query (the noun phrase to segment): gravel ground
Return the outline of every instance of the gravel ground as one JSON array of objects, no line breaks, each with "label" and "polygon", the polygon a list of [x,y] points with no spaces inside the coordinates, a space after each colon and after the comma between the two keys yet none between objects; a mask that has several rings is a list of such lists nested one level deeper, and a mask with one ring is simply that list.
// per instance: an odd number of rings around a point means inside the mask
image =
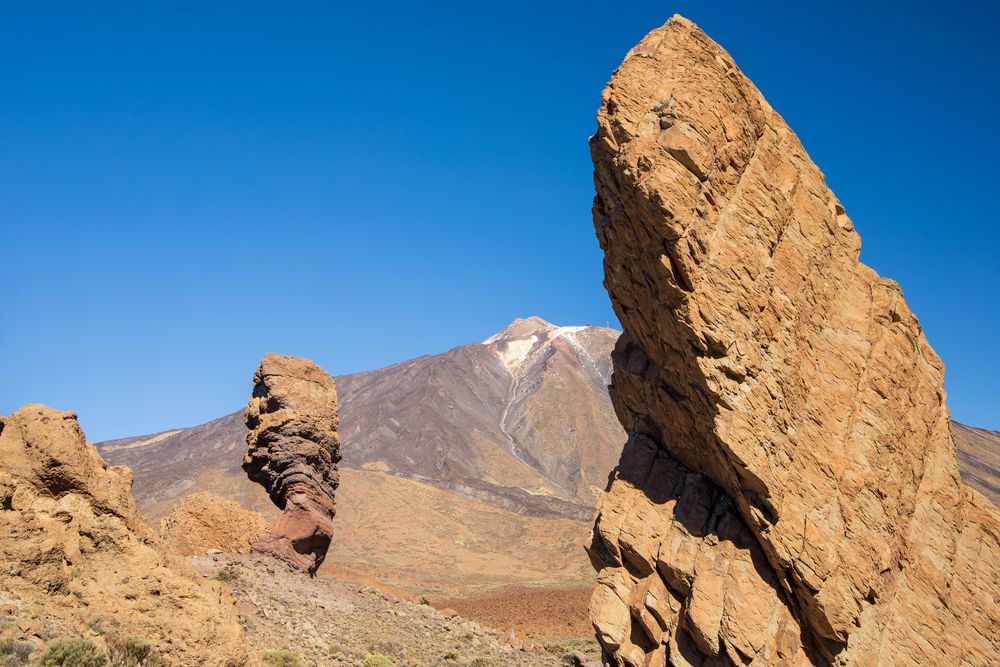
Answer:
[{"label": "gravel ground", "polygon": [[422,666],[473,667],[543,667],[563,665],[563,654],[575,652],[590,664],[599,665],[595,642],[590,637],[545,642],[519,639],[511,632],[505,633],[462,618],[448,610],[440,611],[428,605],[411,603],[393,595],[351,583],[309,578],[272,560],[256,556],[232,556],[215,555],[191,557],[191,563],[203,576],[229,579],[248,637],[263,651],[284,649],[300,655],[305,666],[362,666],[366,658],[375,654],[385,655],[397,667]]}]

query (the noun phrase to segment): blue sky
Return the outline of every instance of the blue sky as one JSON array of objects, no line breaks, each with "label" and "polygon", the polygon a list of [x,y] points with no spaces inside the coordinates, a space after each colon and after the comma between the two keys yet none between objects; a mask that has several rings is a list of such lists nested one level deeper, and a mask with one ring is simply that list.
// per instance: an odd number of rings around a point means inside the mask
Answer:
[{"label": "blue sky", "polygon": [[947,368],[949,404],[957,420],[997,429],[998,315],[997,111],[1000,94],[995,11],[989,3],[900,3],[894,8],[863,3],[602,3],[330,3],[4,3],[0,15],[0,222],[4,249],[0,269],[0,414],[32,401],[77,411],[91,440],[196,424],[242,406],[253,369],[266,350],[308,356],[334,374],[369,369],[486,337],[519,315],[537,314],[558,324],[613,323],[590,217],[592,182],[587,143],[602,87],[629,47],[676,11],[690,17],[723,45],[799,135],[863,235],[863,261],[899,283]]}]

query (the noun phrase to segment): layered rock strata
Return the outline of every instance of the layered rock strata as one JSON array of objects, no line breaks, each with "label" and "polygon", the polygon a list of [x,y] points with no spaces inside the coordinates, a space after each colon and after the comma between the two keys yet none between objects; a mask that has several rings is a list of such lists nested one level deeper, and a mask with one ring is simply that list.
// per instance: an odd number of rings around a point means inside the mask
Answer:
[{"label": "layered rock strata", "polygon": [[613,403],[630,438],[599,509],[591,555],[600,576],[590,610],[599,639],[613,664],[987,664],[999,660],[1000,516],[987,500],[960,482],[943,388],[943,368],[896,285],[859,262],[860,239],[841,205],[790,129],[722,49],[689,21],[676,16],[632,49],[604,92],[591,148],[595,169],[594,223],[605,257],[605,283],[624,331],[614,353]]},{"label": "layered rock strata", "polygon": [[339,481],[340,441],[338,433],[338,402],[334,380],[310,360],[268,353],[255,372],[253,392],[244,413],[248,450],[242,466],[250,479],[264,486],[272,500],[282,511],[271,532],[252,547],[254,551],[270,554],[313,576],[324,560],[333,535],[334,497]]},{"label": "layered rock strata", "polygon": [[187,565],[164,551],[139,515],[130,492],[132,473],[127,467],[107,467],[93,446],[87,443],[73,413],[61,412],[39,405],[29,405],[0,421],[0,590],[5,614],[13,618],[9,627],[39,648],[50,639],[84,636],[98,643],[111,634],[142,637],[153,645],[169,665],[255,665],[259,662],[246,644],[233,600],[220,584],[201,581]]}]

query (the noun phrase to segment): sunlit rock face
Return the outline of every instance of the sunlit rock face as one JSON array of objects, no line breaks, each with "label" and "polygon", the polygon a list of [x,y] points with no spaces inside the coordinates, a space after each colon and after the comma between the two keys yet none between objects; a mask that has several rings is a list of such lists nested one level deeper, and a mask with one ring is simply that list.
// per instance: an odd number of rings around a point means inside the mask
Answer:
[{"label": "sunlit rock face", "polygon": [[[220,584],[204,580],[159,541],[140,516],[130,490],[133,478],[130,468],[108,467],[81,429],[76,415],[33,403],[0,420],[0,592],[6,617],[12,621],[4,630],[40,649],[42,644],[64,637],[91,636],[100,627],[102,636],[140,636],[152,644],[168,665],[257,666],[260,662],[246,640],[232,596]],[[10,656],[6,664],[22,664]]]},{"label": "sunlit rock face", "polygon": [[793,133],[723,49],[683,17],[675,17],[633,48],[604,91],[591,148],[595,169],[594,224],[605,255],[605,283],[624,331],[614,353],[612,400],[629,439],[598,513],[591,552],[600,580],[591,605],[592,621],[606,653],[614,664],[987,664],[999,658],[1000,516],[985,498],[960,483],[943,388],[943,365],[927,343],[898,286],[859,262],[860,240],[848,216]]}]

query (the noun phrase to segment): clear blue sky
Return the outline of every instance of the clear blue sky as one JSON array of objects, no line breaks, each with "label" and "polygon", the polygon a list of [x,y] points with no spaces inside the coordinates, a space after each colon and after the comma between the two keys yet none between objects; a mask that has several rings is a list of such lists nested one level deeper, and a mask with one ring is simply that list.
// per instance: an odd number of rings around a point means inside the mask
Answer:
[{"label": "clear blue sky", "polygon": [[690,17],[727,48],[802,139],[863,234],[863,260],[899,283],[946,366],[949,403],[957,420],[997,429],[999,234],[997,206],[1000,88],[997,16],[990,3],[838,3],[604,2],[594,3],[330,3],[5,3],[0,12],[0,239],[0,414],[32,401],[77,411],[92,440],[196,424],[242,406],[258,358],[266,351],[308,356],[334,374],[369,369],[486,337],[516,316],[536,314],[559,324],[613,323],[590,217],[592,184],[587,142],[603,85],[630,46],[676,11]]}]

